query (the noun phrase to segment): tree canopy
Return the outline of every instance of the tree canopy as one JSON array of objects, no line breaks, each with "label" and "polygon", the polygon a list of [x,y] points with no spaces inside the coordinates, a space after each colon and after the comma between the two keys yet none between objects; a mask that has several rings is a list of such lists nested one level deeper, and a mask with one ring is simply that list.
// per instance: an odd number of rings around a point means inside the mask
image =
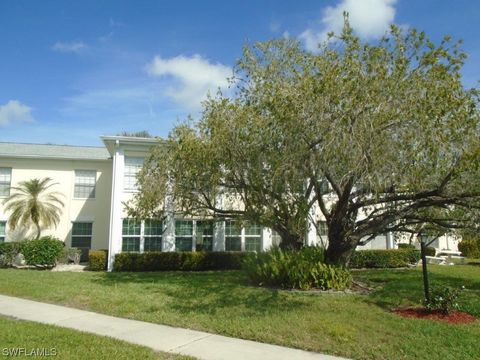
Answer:
[{"label": "tree canopy", "polygon": [[36,239],[39,239],[41,234],[41,225],[46,227],[57,226],[60,220],[60,216],[65,203],[59,198],[63,195],[57,192],[48,192],[46,191],[58,183],[53,183],[51,178],[47,178],[40,179],[34,179],[20,182],[18,186],[11,188],[16,191],[4,200],[5,207],[5,211],[11,211],[8,221],[9,227],[13,230],[18,226],[24,226],[28,227],[33,224],[36,229]]},{"label": "tree canopy", "polygon": [[448,36],[436,45],[422,32],[412,29],[405,31],[393,26],[385,37],[373,44],[363,42],[355,36],[347,21],[342,34],[319,45],[318,53],[308,52],[294,39],[272,40],[245,47],[232,81],[234,96],[220,94],[205,101],[201,119],[177,126],[170,134],[167,143],[154,149],[140,176],[141,191],[130,206],[143,216],[164,213],[165,197],[171,196],[176,210],[189,214],[234,217],[271,227],[280,233],[284,247],[297,247],[302,243],[312,209],[318,208],[328,226],[328,245],[326,253],[328,262],[345,264],[358,244],[390,231],[411,231],[421,225],[445,229],[468,227],[479,205],[480,193],[480,123],[478,89],[466,89],[461,82],[461,70],[466,54]]}]

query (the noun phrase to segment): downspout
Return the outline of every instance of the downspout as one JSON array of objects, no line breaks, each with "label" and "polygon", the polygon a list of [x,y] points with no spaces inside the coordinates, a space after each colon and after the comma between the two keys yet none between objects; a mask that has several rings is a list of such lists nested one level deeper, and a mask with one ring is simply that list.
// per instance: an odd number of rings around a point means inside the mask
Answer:
[{"label": "downspout", "polygon": [[113,240],[113,220],[115,203],[116,187],[116,173],[117,157],[119,145],[119,140],[115,140],[114,152],[112,166],[112,176],[111,199],[111,203],[109,231],[109,237],[108,260],[108,265],[107,269],[110,273],[113,269],[114,255],[112,251]]}]

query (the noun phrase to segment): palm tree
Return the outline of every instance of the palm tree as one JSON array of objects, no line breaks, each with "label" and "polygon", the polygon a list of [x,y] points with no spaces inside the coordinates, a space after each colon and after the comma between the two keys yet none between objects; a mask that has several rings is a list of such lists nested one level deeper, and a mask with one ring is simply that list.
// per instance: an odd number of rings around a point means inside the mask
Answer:
[{"label": "palm tree", "polygon": [[23,226],[29,226],[32,222],[37,229],[36,239],[40,239],[41,230],[40,223],[46,227],[57,226],[60,220],[60,216],[65,203],[60,199],[61,194],[57,192],[45,192],[50,188],[59,183],[52,183],[52,178],[47,178],[39,179],[35,178],[27,181],[20,182],[18,187],[12,187],[12,189],[17,191],[4,200],[5,211],[12,211],[8,221],[9,227],[14,230],[18,225]]}]

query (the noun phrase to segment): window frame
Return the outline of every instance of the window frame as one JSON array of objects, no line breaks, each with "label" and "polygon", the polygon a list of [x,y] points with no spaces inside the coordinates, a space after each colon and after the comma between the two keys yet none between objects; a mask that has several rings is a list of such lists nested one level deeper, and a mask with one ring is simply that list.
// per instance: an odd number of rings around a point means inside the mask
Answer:
[{"label": "window frame", "polygon": [[[163,220],[151,219],[146,219],[141,221],[141,232],[142,236],[140,240],[140,247],[143,252],[159,252],[163,251],[163,233],[165,229]],[[147,234],[147,222],[151,223],[156,223],[156,226],[149,227],[152,229],[160,229],[160,234],[156,233],[151,234],[151,232]],[[154,247],[151,242],[156,241],[157,243]],[[158,244],[158,240],[160,240],[160,244]],[[149,244],[147,245],[147,239]]]},{"label": "window frame", "polygon": [[[72,248],[86,248],[90,249],[92,248],[93,234],[93,221],[74,221],[73,223],[72,221],[71,237],[71,241],[70,243]],[[77,225],[82,224],[89,224],[90,226],[90,233],[88,234],[77,234],[79,235],[74,234],[74,230],[76,223]],[[74,243],[74,239],[77,238],[86,238],[89,237],[89,242],[90,242],[89,246],[75,246]]]},{"label": "window frame", "polygon": [[[0,198],[5,198],[9,197],[11,192],[12,172],[12,168],[10,167],[0,167]],[[6,191],[4,192],[6,193],[2,193],[2,187],[3,187],[8,190]],[[8,181],[1,178],[5,177]],[[3,174],[2,171],[6,171]]]},{"label": "window frame", "polygon": [[[194,220],[184,219],[174,219],[174,226],[175,248],[175,252],[182,252],[195,251],[195,245],[196,243],[194,242],[195,236],[195,225]],[[177,235],[177,222],[191,223],[191,235],[181,234]],[[177,244],[177,240],[183,239],[182,241],[189,238],[190,238],[190,241],[191,245],[189,249],[190,250],[179,250]]]},{"label": "window frame", "polygon": [[[129,156],[125,156],[124,160],[123,181],[123,192],[138,192],[139,190],[138,185],[138,181],[137,177],[143,166],[145,159],[142,157]],[[128,169],[133,169],[133,171],[129,171]]]},{"label": "window frame", "polygon": [[[123,218],[122,221],[122,252],[141,252],[141,246],[140,248],[141,240],[141,235],[142,225],[141,227],[142,222],[139,220],[131,218]],[[128,233],[123,232],[125,229],[129,229],[130,222],[134,223],[133,224],[133,233],[128,232]],[[136,234],[136,230],[137,226],[135,225],[139,222],[138,230],[138,234]],[[133,241],[133,249],[129,249],[129,247],[132,247],[132,239]],[[128,224],[125,226],[125,222]],[[138,244],[136,243],[138,240]]]},{"label": "window frame", "polygon": [[[244,245],[244,250],[242,251],[252,251],[259,252],[263,250],[263,228],[261,225],[255,224],[247,224],[243,227]],[[250,249],[251,245],[247,240],[259,240],[259,244],[254,247],[259,247],[255,249]],[[259,230],[259,234],[247,234],[247,228],[252,227],[253,227],[253,229],[258,230]]]},{"label": "window frame", "polygon": [[0,225],[4,225],[2,226],[0,226],[0,229],[3,229],[3,234],[1,230],[0,232],[0,243],[2,243],[6,242],[6,234],[7,222],[5,221],[0,221]]},{"label": "window frame", "polygon": [[[92,200],[96,198],[97,173],[97,170],[75,169],[74,172],[74,189],[73,198],[75,199]],[[79,177],[80,178],[79,174],[83,172],[84,173],[91,173],[93,180],[93,185],[92,185],[88,183],[82,183],[78,182]],[[77,195],[77,189],[87,189],[90,188],[94,191],[90,191],[89,195],[87,196],[81,196]]]}]

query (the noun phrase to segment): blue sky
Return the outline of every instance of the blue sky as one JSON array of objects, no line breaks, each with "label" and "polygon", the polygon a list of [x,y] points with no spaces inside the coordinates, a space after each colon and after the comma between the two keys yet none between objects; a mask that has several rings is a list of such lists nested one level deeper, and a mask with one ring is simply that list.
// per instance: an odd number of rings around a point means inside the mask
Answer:
[{"label": "blue sky", "polygon": [[107,0],[57,1],[0,0],[0,141],[100,145],[99,135],[146,129],[155,135],[166,136],[175,124],[190,114],[197,115],[206,92],[227,86],[225,78],[240,55],[243,43],[284,36],[297,37],[309,48],[328,31],[338,29],[343,9],[350,11],[351,23],[365,39],[375,39],[383,33],[390,23],[415,27],[426,32],[433,40],[439,40],[445,33],[464,40],[464,48],[470,55],[463,72],[465,86],[474,87],[480,79],[480,32],[477,27],[480,20],[480,0],[414,0],[264,1],[260,0],[226,1],[111,1]]}]

